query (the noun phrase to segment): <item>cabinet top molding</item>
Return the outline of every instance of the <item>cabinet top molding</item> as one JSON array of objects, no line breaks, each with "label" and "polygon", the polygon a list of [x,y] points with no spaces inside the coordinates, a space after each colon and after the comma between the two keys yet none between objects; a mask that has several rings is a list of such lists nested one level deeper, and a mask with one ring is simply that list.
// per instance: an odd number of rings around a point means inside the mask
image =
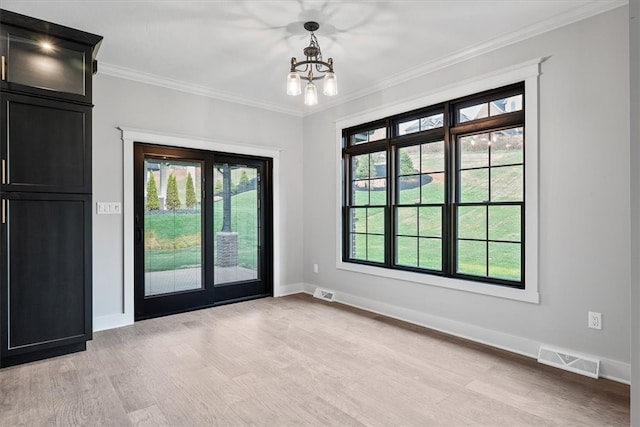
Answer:
[{"label": "cabinet top molding", "polygon": [[33,31],[52,36],[56,38],[67,40],[93,47],[92,48],[92,55],[94,60],[103,38],[101,36],[46,21],[2,9],[0,9],[0,23]]}]

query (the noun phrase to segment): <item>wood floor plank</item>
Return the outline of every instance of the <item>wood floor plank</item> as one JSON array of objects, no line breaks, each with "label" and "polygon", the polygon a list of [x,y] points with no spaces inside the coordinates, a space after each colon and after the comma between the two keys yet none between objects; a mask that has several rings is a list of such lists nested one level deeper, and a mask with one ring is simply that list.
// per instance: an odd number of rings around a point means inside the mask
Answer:
[{"label": "wood floor plank", "polygon": [[539,364],[534,360],[349,307],[319,301],[305,294],[279,298],[267,298],[139,322],[127,327],[95,333],[87,351],[43,361],[0,370],[0,425],[211,426],[246,426],[301,425],[317,426],[534,425],[604,425],[621,426],[629,424],[629,386],[604,380],[595,380]]},{"label": "wood floor plank", "polygon": [[128,416],[132,426],[137,427],[159,427],[172,426],[162,413],[162,411],[155,405],[129,413]]}]

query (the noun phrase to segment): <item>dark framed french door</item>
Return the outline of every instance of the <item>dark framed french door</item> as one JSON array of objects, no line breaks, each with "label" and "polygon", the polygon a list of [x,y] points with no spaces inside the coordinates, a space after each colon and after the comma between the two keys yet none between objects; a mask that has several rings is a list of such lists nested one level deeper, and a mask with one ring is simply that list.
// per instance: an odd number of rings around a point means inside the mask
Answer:
[{"label": "dark framed french door", "polygon": [[273,286],[273,233],[271,173],[272,167],[271,159],[145,144],[134,144],[135,180],[135,318],[138,320],[271,295]]}]

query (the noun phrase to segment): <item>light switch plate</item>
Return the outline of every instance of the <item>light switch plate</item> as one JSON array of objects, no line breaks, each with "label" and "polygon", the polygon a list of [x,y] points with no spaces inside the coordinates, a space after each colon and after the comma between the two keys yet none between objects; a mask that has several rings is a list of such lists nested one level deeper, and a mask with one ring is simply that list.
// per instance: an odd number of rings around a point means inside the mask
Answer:
[{"label": "light switch plate", "polygon": [[96,212],[100,215],[105,214],[121,214],[122,211],[120,202],[97,202],[97,208]]}]

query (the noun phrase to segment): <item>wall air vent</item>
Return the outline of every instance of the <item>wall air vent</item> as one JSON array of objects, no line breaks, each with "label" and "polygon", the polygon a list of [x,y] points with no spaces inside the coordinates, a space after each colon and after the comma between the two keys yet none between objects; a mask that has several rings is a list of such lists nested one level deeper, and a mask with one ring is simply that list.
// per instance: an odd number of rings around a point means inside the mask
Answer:
[{"label": "wall air vent", "polygon": [[314,292],[313,296],[320,299],[331,302],[335,301],[335,292],[333,291],[323,289],[319,288],[316,288]]},{"label": "wall air vent", "polygon": [[599,378],[599,371],[600,361],[596,359],[574,354],[561,350],[553,349],[546,346],[541,346],[539,350],[538,362],[544,364],[562,369],[594,378]]}]

